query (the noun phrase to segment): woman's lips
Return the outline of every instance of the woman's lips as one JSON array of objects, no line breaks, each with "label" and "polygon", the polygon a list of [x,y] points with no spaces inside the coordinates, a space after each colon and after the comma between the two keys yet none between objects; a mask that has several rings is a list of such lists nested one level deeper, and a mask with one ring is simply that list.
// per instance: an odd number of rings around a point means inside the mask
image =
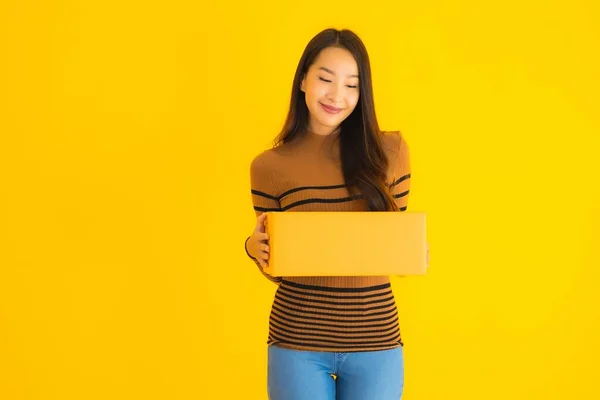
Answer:
[{"label": "woman's lips", "polygon": [[332,114],[336,114],[344,110],[342,108],[338,108],[319,103],[326,112]]}]

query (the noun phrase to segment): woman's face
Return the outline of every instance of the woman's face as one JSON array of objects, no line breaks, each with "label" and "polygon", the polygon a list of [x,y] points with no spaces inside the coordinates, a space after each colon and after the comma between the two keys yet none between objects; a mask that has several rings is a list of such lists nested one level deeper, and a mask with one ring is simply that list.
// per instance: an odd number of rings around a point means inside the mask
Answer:
[{"label": "woman's face", "polygon": [[358,66],[352,54],[346,49],[335,47],[328,47],[321,51],[303,78],[300,89],[305,93],[306,102],[309,112],[309,129],[313,132],[320,134],[329,134],[339,126],[341,122],[349,116],[355,108],[359,99],[359,87]]}]

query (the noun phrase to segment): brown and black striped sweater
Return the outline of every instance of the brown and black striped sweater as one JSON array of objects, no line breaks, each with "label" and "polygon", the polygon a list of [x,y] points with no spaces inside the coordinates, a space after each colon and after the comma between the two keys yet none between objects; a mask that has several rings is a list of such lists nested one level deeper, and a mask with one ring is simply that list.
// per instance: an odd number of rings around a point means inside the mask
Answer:
[{"label": "brown and black striped sweater", "polygon": [[[265,274],[259,264],[254,260],[260,271],[269,279],[278,285],[270,315],[268,344],[299,350],[346,352],[383,350],[402,346],[396,303],[391,288],[389,277],[273,277]],[[339,156],[339,143],[336,134],[323,135],[307,132],[301,139],[263,152],[253,159],[250,167],[252,201],[257,216],[267,211],[367,211],[366,202],[361,198],[352,197],[344,183]],[[384,132],[383,137],[389,160],[388,184],[400,211],[406,211],[410,182],[410,167],[408,146],[399,132]]]}]

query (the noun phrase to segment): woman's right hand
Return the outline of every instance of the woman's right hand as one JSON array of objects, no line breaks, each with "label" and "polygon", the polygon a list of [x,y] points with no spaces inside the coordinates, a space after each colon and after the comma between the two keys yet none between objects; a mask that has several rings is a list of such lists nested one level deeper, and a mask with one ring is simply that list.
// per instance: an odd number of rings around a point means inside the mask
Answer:
[{"label": "woman's right hand", "polygon": [[266,232],[266,213],[263,213],[257,217],[257,224],[252,234],[247,242],[247,250],[250,255],[258,261],[262,268],[268,266],[269,254],[270,250],[268,242],[269,236]]}]

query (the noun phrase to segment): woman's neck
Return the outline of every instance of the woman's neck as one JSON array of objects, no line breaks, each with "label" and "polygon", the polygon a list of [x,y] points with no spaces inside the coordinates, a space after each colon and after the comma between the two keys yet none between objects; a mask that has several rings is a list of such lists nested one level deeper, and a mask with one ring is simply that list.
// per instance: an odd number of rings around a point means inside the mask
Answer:
[{"label": "woman's neck", "polygon": [[329,142],[331,143],[337,139],[340,133],[341,129],[339,126],[336,128],[332,128],[326,127],[326,129],[315,129],[311,127],[307,128],[304,135],[307,140],[318,142]]},{"label": "woman's neck", "polygon": [[331,135],[335,136],[338,135],[341,129],[341,126],[334,127],[330,127],[317,124],[313,124],[309,123],[307,130],[307,134],[317,136],[326,137]]},{"label": "woman's neck", "polygon": [[339,158],[339,135],[341,130],[339,128],[331,130],[329,133],[316,132],[310,129],[308,129],[300,135],[296,148],[310,152],[317,156],[323,156],[334,160]]}]

